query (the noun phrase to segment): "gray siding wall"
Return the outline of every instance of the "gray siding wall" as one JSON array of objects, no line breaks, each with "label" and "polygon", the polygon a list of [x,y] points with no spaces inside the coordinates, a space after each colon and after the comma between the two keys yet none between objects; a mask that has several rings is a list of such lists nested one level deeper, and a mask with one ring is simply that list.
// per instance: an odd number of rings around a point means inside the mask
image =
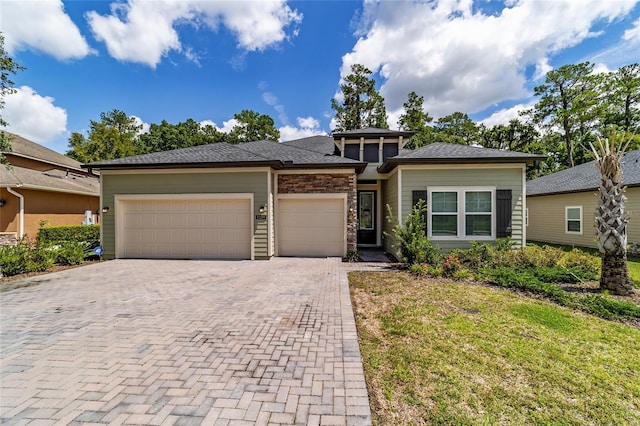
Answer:
[{"label": "gray siding wall", "polygon": [[[102,235],[102,244],[105,251],[104,258],[111,259],[115,257],[115,207],[114,196],[128,194],[149,194],[230,193],[254,193],[254,208],[252,215],[263,205],[267,206],[267,174],[265,170],[260,172],[175,173],[157,174],[123,174],[111,175],[107,173],[101,176],[102,204],[110,208],[110,213],[101,217]],[[267,221],[254,221],[254,258],[268,257],[267,248]]]},{"label": "gray siding wall", "polygon": [[[490,186],[499,189],[512,189],[512,239],[518,247],[524,246],[523,235],[524,214],[523,209],[524,200],[523,189],[523,169],[517,165],[512,168],[504,168],[504,166],[496,166],[496,168],[463,168],[452,165],[450,169],[402,170],[401,182],[402,186],[402,222],[406,219],[412,208],[412,190],[427,190],[431,187],[469,187]],[[470,240],[438,240],[433,242],[445,250],[456,248],[470,248]]]},{"label": "gray siding wall", "polygon": [[391,208],[391,212],[396,220],[398,213],[398,173],[391,175],[388,180],[383,180],[381,189],[382,195],[383,234],[382,237],[383,246],[387,252],[392,254],[397,257],[396,251],[393,247],[395,243],[392,233],[393,224],[387,220],[388,210],[387,205]]},{"label": "gray siding wall", "polygon": [[[597,248],[596,232],[594,221],[595,213],[598,203],[597,192],[595,191],[527,197],[527,206],[529,210],[529,225],[527,229],[527,239],[533,241]],[[627,188],[627,194],[626,210],[630,217],[627,229],[628,243],[640,243],[640,188]],[[583,228],[582,235],[565,233],[565,210],[566,206],[582,206],[582,214]]]}]

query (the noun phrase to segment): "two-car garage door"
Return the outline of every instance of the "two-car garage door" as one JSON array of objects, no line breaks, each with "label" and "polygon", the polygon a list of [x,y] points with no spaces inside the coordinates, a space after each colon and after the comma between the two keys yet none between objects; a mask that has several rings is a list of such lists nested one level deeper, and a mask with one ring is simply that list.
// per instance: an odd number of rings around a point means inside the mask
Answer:
[{"label": "two-car garage door", "polygon": [[252,198],[208,198],[144,199],[123,199],[118,202],[117,233],[117,258],[147,258],[202,259],[212,258],[227,259],[251,259],[252,223]]}]

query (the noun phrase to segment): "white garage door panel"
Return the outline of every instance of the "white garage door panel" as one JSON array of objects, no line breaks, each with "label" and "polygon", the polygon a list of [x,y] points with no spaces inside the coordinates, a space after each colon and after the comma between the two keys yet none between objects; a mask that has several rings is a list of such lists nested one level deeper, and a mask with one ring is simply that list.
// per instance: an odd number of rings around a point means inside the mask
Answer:
[{"label": "white garage door panel", "polygon": [[278,255],[283,256],[343,256],[345,248],[345,220],[344,199],[280,199],[278,207],[279,212],[278,247]]},{"label": "white garage door panel", "polygon": [[124,210],[122,217],[123,223],[121,228],[122,248],[121,258],[218,258],[251,259],[251,203],[249,199],[181,199],[179,200],[128,200],[123,202]]}]

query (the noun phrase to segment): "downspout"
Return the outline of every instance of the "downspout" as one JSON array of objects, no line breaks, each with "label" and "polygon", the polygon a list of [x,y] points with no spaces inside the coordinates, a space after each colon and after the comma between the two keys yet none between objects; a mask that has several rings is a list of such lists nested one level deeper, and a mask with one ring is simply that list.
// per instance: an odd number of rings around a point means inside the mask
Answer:
[{"label": "downspout", "polygon": [[10,187],[6,187],[7,191],[12,194],[18,198],[19,198],[19,241],[20,239],[21,241],[24,236],[24,195],[21,194],[16,192]]}]

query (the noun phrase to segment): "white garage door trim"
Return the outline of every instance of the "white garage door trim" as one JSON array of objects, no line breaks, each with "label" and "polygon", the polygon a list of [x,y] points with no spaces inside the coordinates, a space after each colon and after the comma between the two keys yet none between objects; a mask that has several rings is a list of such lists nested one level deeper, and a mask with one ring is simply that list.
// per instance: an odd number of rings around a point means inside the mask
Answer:
[{"label": "white garage door trim", "polygon": [[278,212],[276,219],[275,245],[276,247],[276,256],[280,256],[280,242],[279,235],[283,226],[281,222],[282,216],[280,213],[280,204],[282,200],[292,199],[299,200],[341,200],[343,208],[342,251],[341,256],[345,256],[347,251],[347,193],[319,193],[317,194],[278,194],[276,197],[276,212]]},{"label": "white garage door trim", "polygon": [[254,261],[254,216],[253,212],[254,206],[254,193],[220,193],[216,194],[206,193],[191,193],[187,194],[118,194],[114,195],[114,207],[116,258],[123,258],[125,238],[118,238],[124,233],[124,223],[125,203],[128,201],[139,201],[146,200],[151,201],[156,200],[160,201],[167,200],[246,200],[249,202],[250,210],[249,214],[250,218],[250,259]]}]

